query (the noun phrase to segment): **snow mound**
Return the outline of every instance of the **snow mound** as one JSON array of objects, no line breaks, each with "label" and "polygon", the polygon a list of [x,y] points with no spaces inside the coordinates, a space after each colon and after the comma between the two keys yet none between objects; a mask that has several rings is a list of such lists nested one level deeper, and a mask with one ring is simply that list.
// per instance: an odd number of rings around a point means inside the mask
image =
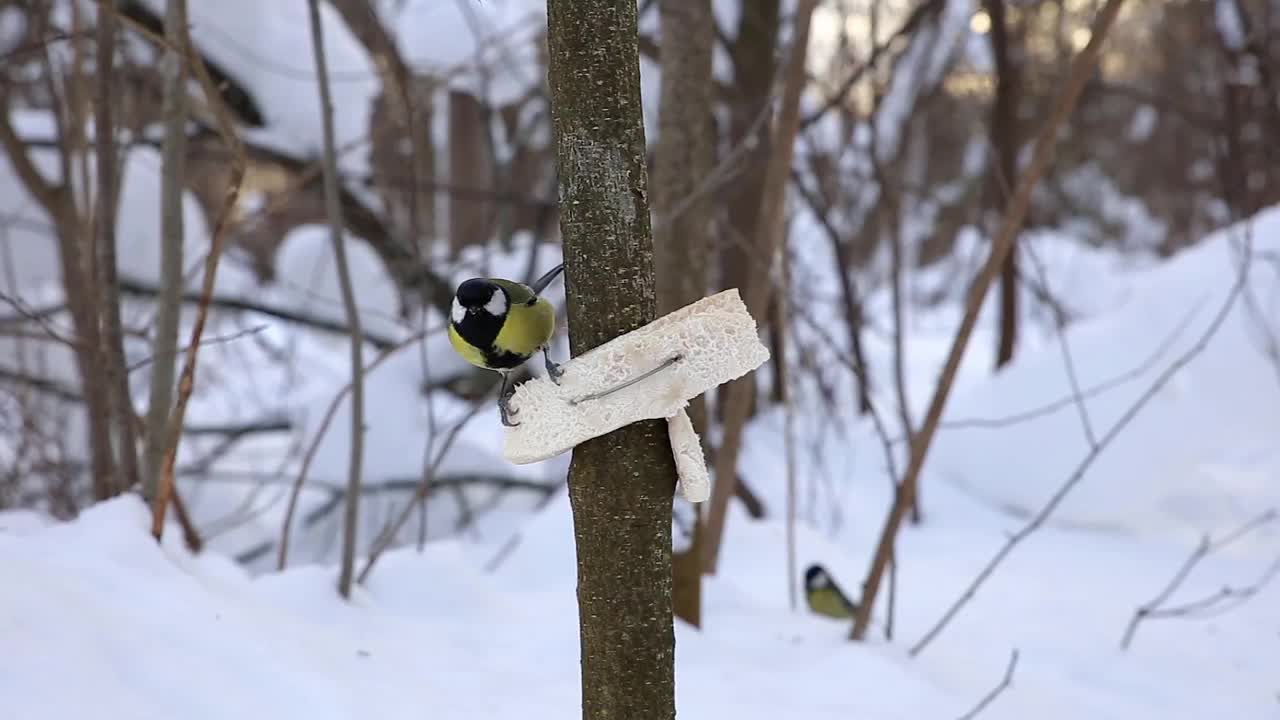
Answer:
[{"label": "snow mound", "polygon": [[[1061,345],[1053,339],[1036,352],[1024,353],[1002,372],[956,396],[945,416],[925,471],[933,480],[949,482],[1021,518],[1039,509],[1089,454],[1093,440],[1102,438],[1179,358],[1191,357],[1101,453],[1054,517],[1064,523],[1123,532],[1170,532],[1184,538],[1244,522],[1265,507],[1280,506],[1280,446],[1275,441],[1280,423],[1280,356],[1269,355],[1280,333],[1280,277],[1266,257],[1280,251],[1280,210],[1271,210],[1245,224],[1220,232],[1167,262],[1128,277],[1128,291],[1110,311],[1071,325],[1064,334],[1083,399],[1076,404]],[[1244,290],[1205,341],[1230,297],[1241,267],[1241,249],[1247,236],[1254,256]],[[1087,410],[1090,430],[1082,424],[1080,404]],[[1204,341],[1203,352],[1190,355]]]}]

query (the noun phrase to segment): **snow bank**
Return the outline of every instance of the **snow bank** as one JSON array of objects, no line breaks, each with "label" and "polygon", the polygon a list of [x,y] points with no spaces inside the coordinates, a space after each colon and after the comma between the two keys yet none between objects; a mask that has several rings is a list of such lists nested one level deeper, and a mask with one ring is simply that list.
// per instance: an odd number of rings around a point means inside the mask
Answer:
[{"label": "snow bank", "polygon": [[[372,715],[380,718],[571,717],[578,713],[578,650],[572,522],[563,492],[522,531],[522,539],[491,574],[480,569],[494,558],[495,545],[453,541],[430,544],[425,552],[393,551],[348,605],[337,600],[333,567],[307,566],[254,579],[215,552],[192,558],[179,545],[176,532],[159,548],[148,537],[146,509],[132,496],[94,506],[74,523],[9,531],[9,516],[0,514],[0,564],[7,569],[0,609],[8,650],[0,659],[0,691],[12,716],[35,720],[96,716],[139,718],[222,718],[231,713],[322,719]],[[999,602],[980,606],[958,626],[957,641],[913,662],[891,647],[848,644],[845,624],[786,610],[780,523],[750,523],[734,511],[721,572],[707,583],[705,631],[677,626],[677,701],[679,713],[696,717],[889,719],[957,716],[998,679],[1010,647],[1021,646],[1024,657],[1014,686],[985,716],[999,719],[1109,717],[1198,720],[1218,711],[1232,717],[1262,717],[1274,707],[1275,644],[1257,641],[1277,592],[1207,623],[1168,622],[1145,627],[1133,654],[1119,657],[1112,648],[1131,603],[1153,592],[1176,558],[1168,549],[1121,553],[1127,541],[1058,531],[1025,562],[1013,563],[999,582]],[[932,531],[913,535],[904,576],[899,632],[911,632],[936,602],[927,588],[966,572],[982,542],[964,533]],[[801,562],[825,561],[848,587],[855,584],[847,549],[801,527]],[[1241,567],[1215,561],[1187,590],[1199,593]],[[933,501],[963,509],[964,499],[939,491]],[[1046,562],[1052,562],[1054,580],[1046,583]]]},{"label": "snow bank", "polygon": [[[1280,506],[1280,448],[1275,441],[1280,423],[1280,365],[1264,351],[1266,338],[1280,338],[1280,282],[1273,267],[1260,258],[1252,264],[1248,284],[1257,312],[1241,297],[1202,352],[1176,374],[1102,454],[1056,516],[1062,522],[1121,532],[1168,531],[1182,538],[1240,523],[1267,506]],[[1240,244],[1249,232],[1257,255],[1280,250],[1280,211],[1272,210],[1243,225],[1219,233],[1161,265],[1132,275],[1110,311],[1076,323],[1065,334],[1081,389],[1091,391],[1084,401],[1095,436],[1103,436],[1168,366],[1202,340],[1224,303],[1238,275]],[[1019,517],[1041,506],[1088,453],[1091,444],[1082,426],[1058,342],[1052,339],[1036,352],[1023,354],[1006,370],[956,397],[943,420],[948,427],[938,436],[928,470],[935,482],[950,482]],[[999,422],[985,428],[974,426],[1056,404],[1057,409],[1020,422]]]}]

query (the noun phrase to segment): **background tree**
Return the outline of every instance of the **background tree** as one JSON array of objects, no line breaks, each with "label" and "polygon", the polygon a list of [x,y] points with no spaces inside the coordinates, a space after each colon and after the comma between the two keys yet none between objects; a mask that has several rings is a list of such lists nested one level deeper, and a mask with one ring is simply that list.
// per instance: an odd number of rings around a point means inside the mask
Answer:
[{"label": "background tree", "polygon": [[[713,146],[712,119],[712,51],[715,40],[715,26],[710,0],[660,0],[662,86],[660,97],[653,198],[655,264],[657,268],[657,302],[659,314],[665,314],[703,298],[707,289],[708,217],[711,196],[700,186],[710,169]],[[674,599],[676,616],[698,627],[701,623],[700,506],[693,506],[687,546],[673,557]],[[691,401],[688,413],[699,436],[705,438],[707,423],[705,398],[699,397]]]},{"label": "background tree", "polygon": [[[652,238],[647,197],[646,150],[639,82],[637,7],[633,0],[549,0],[549,75],[566,271],[571,352],[576,356],[655,319],[656,313]],[[671,587],[671,506],[676,475],[665,423],[650,421],[631,425],[578,446],[573,452],[568,481],[576,538],[584,718],[643,718],[655,720],[674,717],[674,640]]]}]

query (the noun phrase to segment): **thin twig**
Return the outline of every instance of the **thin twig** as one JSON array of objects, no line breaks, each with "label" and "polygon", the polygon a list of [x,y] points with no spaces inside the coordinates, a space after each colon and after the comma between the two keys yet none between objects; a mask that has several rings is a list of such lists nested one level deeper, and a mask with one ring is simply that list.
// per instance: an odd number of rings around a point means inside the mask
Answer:
[{"label": "thin twig", "polygon": [[[294,309],[261,304],[245,298],[214,295],[209,302],[211,307],[226,310],[249,312],[268,316],[290,323],[322,331],[346,336],[350,335],[350,328],[345,322],[329,319]],[[126,278],[120,281],[122,293],[150,297],[156,296],[160,291],[156,286],[139,280]],[[363,339],[379,351],[399,345],[399,340],[366,330],[362,334]],[[201,299],[200,293],[192,292],[185,292],[180,296],[183,303],[199,303]]]},{"label": "thin twig", "polygon": [[862,640],[870,624],[881,582],[894,547],[901,522],[913,504],[919,476],[954,382],[962,358],[988,291],[1013,246],[1027,214],[1033,189],[1052,161],[1059,129],[1065,124],[1097,62],[1101,45],[1124,0],[1108,0],[1094,21],[1089,42],[1073,62],[1067,81],[1037,139],[1029,166],[1021,178],[985,265],[973,284],[964,316],[958,329],[921,428],[912,439],[910,461],[886,518],[874,556],[863,585],[864,590],[851,632],[851,639]]},{"label": "thin twig", "polygon": [[[301,467],[292,487],[282,527],[277,558],[277,570],[283,570],[287,566],[289,546],[297,503],[303,487],[307,480],[310,468],[321,444],[342,402],[352,390],[351,380],[335,395],[328,406],[315,434],[303,457]],[[428,335],[432,330],[424,330],[383,351],[364,367],[362,375],[367,377],[393,355]]]},{"label": "thin twig", "polygon": [[332,104],[321,19],[318,0],[308,0],[313,57],[318,77],[323,135],[323,186],[326,211],[337,272],[350,335],[351,399],[351,427],[348,488],[344,517],[343,541],[338,589],[343,598],[349,598],[353,578],[359,514],[360,487],[363,462],[364,434],[364,386],[362,353],[363,343],[359,314],[345,247]]},{"label": "thin twig", "polygon": [[[1097,437],[1080,385],[1063,318],[1059,315],[1055,319],[1054,326],[1073,402],[1077,409],[1085,438],[1090,447],[1096,447],[1098,443]],[[1032,243],[1024,241],[1021,245],[1032,262],[1042,285],[1047,290],[1049,286],[1048,276],[1044,264],[1036,253]]]},{"label": "thin twig", "polygon": [[378,560],[391,545],[412,514],[416,504],[437,485],[435,478],[444,459],[463,428],[471,421],[484,405],[483,401],[478,401],[471,408],[449,431],[442,443],[436,456],[424,475],[414,496],[407,501],[396,520],[383,529],[370,552],[367,560],[357,579],[360,584],[364,584]]},{"label": "thin twig", "polygon": [[[247,337],[258,334],[266,329],[267,325],[258,325],[226,334],[214,335],[204,338],[201,342],[204,347],[229,343]],[[154,363],[155,357],[147,357],[130,364],[126,371],[131,373]],[[189,345],[181,347],[179,351],[184,352],[189,349]]]},{"label": "thin twig", "polygon": [[[818,0],[799,0],[792,21],[792,45],[784,74],[783,90],[772,135],[773,139],[765,171],[753,251],[762,262],[749,267],[743,300],[748,312],[757,317],[764,317],[769,308],[772,291],[770,272],[786,231],[785,200],[800,117],[800,100],[806,80],[805,61],[813,14]],[[752,377],[737,380],[724,387],[722,439],[714,463],[715,484],[708,505],[703,561],[704,572],[715,574],[725,526],[728,504],[736,489],[737,477],[736,468],[749,408]]]},{"label": "thin twig", "polygon": [[[1276,520],[1280,516],[1275,508],[1271,508],[1250,520],[1218,540],[1214,541],[1206,534],[1200,541],[1162,590],[1153,598],[1136,609],[1125,630],[1120,643],[1121,650],[1127,650],[1130,646],[1140,623],[1148,618],[1190,613],[1186,606],[1175,613],[1164,604],[1183,584],[1197,565],[1208,555],[1233,543],[1249,533]],[[1193,607],[1203,603],[1192,603]]]},{"label": "thin twig", "polygon": [[1235,608],[1254,596],[1271,582],[1280,572],[1280,558],[1276,558],[1256,580],[1244,586],[1225,586],[1212,594],[1180,605],[1154,609],[1148,613],[1145,617],[1157,619],[1176,617],[1198,618],[1216,615]]},{"label": "thin twig", "polygon": [[166,507],[173,492],[174,470],[181,428],[187,405],[193,390],[199,348],[213,293],[217,269],[225,243],[228,226],[239,198],[247,167],[247,158],[228,111],[200,56],[194,52],[188,27],[183,27],[182,44],[187,56],[187,64],[194,72],[210,107],[214,112],[222,139],[232,152],[230,167],[230,183],[212,235],[202,282],[201,297],[179,381],[177,401],[169,421],[169,439],[162,465],[160,480],[153,508],[153,534],[158,540],[162,537]]},{"label": "thin twig", "polygon": [[937,12],[942,6],[943,0],[923,0],[911,13],[899,28],[883,42],[873,47],[864,62],[854,68],[841,84],[839,88],[825,99],[822,106],[803,118],[800,125],[802,130],[821,120],[827,113],[845,103],[855,85],[869,70],[873,70],[882,56],[899,40],[913,33],[926,17]]},{"label": "thin twig", "polygon": [[[781,372],[778,380],[781,384],[784,416],[784,429],[783,433],[786,489],[786,516],[785,520],[786,550],[786,580],[790,609],[793,613],[797,611],[797,582],[799,578],[797,571],[797,494],[796,417],[794,390],[790,381],[792,372]],[[779,316],[779,326],[773,330],[783,336],[789,333],[789,320],[791,313],[791,267],[790,256],[784,244],[782,251],[782,264],[779,290],[777,297],[782,306]],[[777,359],[784,368],[787,360],[785,356]]]},{"label": "thin twig", "polygon": [[994,687],[970,710],[958,718],[958,720],[973,720],[1005,692],[1011,687],[1014,675],[1019,659],[1019,651],[1015,648],[1011,653],[1008,663],[1001,681]]},{"label": "thin twig", "polygon": [[[1181,336],[1202,306],[1197,306],[1186,314],[1156,349],[1132,368],[1082,390],[1080,396],[1086,399],[1098,396],[1136,380],[1154,368]],[[939,422],[939,429],[983,429],[996,430],[1023,423],[1053,414],[1073,404],[1076,400],[1072,392],[1050,402],[1008,415],[988,418],[974,417]],[[904,442],[903,438],[895,438],[894,443]]]},{"label": "thin twig", "polygon": [[1018,545],[1042,526],[1071,491],[1077,486],[1097,458],[1140,413],[1177,373],[1203,352],[1232,311],[1249,277],[1250,253],[1247,243],[1244,258],[1236,280],[1218,312],[1195,343],[1169,365],[1098,440],[1044,506],[998,550],[940,618],[908,652],[913,656],[917,655],[935,639]]}]

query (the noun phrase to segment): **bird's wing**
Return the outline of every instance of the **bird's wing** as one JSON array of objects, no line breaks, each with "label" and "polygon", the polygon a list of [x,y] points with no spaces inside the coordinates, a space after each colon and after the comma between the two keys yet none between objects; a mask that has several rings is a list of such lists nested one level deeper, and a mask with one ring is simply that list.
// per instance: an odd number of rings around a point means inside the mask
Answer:
[{"label": "bird's wing", "polygon": [[523,284],[507,280],[494,278],[492,281],[504,289],[513,305],[529,304],[536,299],[536,294],[530,287]]}]

